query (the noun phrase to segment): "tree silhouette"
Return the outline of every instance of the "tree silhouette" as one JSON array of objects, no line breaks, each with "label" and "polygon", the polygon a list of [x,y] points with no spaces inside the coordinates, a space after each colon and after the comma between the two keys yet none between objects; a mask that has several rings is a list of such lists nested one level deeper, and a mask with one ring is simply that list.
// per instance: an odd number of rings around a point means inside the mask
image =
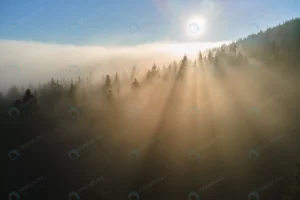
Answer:
[{"label": "tree silhouette", "polygon": [[133,66],[131,73],[130,79],[133,80],[133,79],[136,75],[136,68],[137,67]]},{"label": "tree silhouette", "polygon": [[199,52],[198,58],[198,62],[199,66],[202,66],[203,62],[203,57],[201,52]]},{"label": "tree silhouette", "polygon": [[118,73],[115,74],[114,83],[113,84],[116,89],[116,93],[119,94],[120,92],[120,82],[119,78]]},{"label": "tree silhouette", "polygon": [[7,95],[6,95],[9,101],[15,101],[15,100],[20,98],[21,96],[19,91],[16,86],[12,86],[8,91]]},{"label": "tree silhouette", "polygon": [[120,81],[119,78],[118,73],[116,73],[114,79],[114,84],[118,85],[119,83],[120,85]]},{"label": "tree silhouette", "polygon": [[186,69],[188,65],[188,60],[187,55],[184,55],[183,59],[182,59],[181,63],[177,77],[177,79],[179,79],[183,80],[184,74],[185,76]]},{"label": "tree silhouette", "polygon": [[157,68],[155,64],[155,62],[152,67],[152,73],[155,73]]},{"label": "tree silhouette", "polygon": [[108,100],[112,100],[114,96],[113,97],[113,93],[112,90],[108,90],[107,95]]},{"label": "tree silhouette", "polygon": [[149,80],[150,78],[151,80],[152,74],[150,70],[149,69],[146,76],[146,80],[147,78]]},{"label": "tree silhouette", "polygon": [[30,90],[31,89],[27,89],[23,97],[23,102],[26,102],[34,97]]},{"label": "tree silhouette", "polygon": [[207,61],[210,65],[211,63],[212,65],[213,59],[212,51],[210,49],[207,57]]},{"label": "tree silhouette", "polygon": [[106,75],[105,85],[106,87],[110,87],[112,83],[111,84],[111,79],[109,75]]},{"label": "tree silhouette", "polygon": [[70,90],[69,91],[71,96],[73,96],[75,94],[76,88],[74,84],[73,85],[73,81],[71,78]]},{"label": "tree silhouette", "polygon": [[132,88],[135,89],[139,87],[139,84],[137,79],[135,78],[132,84]]}]

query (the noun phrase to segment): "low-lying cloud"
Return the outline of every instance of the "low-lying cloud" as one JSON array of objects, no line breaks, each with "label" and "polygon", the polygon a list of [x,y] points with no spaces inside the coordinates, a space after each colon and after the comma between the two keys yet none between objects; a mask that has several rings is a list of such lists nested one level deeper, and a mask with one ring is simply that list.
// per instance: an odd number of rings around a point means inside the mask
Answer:
[{"label": "low-lying cloud", "polygon": [[195,58],[198,52],[210,48],[216,47],[229,42],[229,41],[201,43],[179,43],[159,42],[134,46],[78,46],[72,45],[50,44],[28,41],[0,40],[0,91],[4,91],[13,85],[19,86],[21,85],[28,86],[29,81],[33,84],[44,83],[52,78],[74,78],[78,76],[85,77],[91,72],[95,75],[101,75],[104,73],[114,73],[117,71],[121,73],[125,70],[129,71],[135,65],[141,69],[150,67],[155,63],[159,66],[168,65],[174,60],[178,60],[182,58],[185,53],[190,58]]}]

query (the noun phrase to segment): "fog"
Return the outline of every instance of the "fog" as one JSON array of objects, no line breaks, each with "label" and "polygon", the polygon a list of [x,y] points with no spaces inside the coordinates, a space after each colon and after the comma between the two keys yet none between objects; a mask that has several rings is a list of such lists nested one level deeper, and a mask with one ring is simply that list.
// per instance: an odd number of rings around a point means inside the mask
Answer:
[{"label": "fog", "polygon": [[[116,71],[131,70],[134,65],[140,68],[149,68],[155,63],[159,66],[168,65],[174,60],[178,60],[182,58],[185,53],[190,58],[194,58],[198,52],[206,49],[220,46],[225,43],[229,43],[229,41],[198,43],[193,43],[159,42],[134,46],[78,46],[72,45],[50,44],[31,41],[0,40],[0,91],[6,91],[11,85],[21,86],[20,85],[28,86],[29,81],[33,84],[42,83],[46,82],[53,77],[58,79],[63,78],[77,78],[77,76],[85,76],[91,72],[100,76],[104,73],[115,73]],[[76,65],[76,70],[73,69]]]},{"label": "fog", "polygon": [[[8,154],[11,161],[19,161],[30,164],[20,164],[20,170],[16,176],[37,173],[39,178],[46,170],[45,181],[53,174],[60,174],[63,167],[65,177],[72,177],[77,174],[72,186],[69,179],[53,183],[49,180],[44,188],[52,187],[57,191],[63,188],[64,196],[70,191],[77,190],[68,194],[77,196],[82,190],[82,185],[103,176],[100,183],[94,186],[99,196],[107,196],[111,199],[134,198],[133,191],[142,191],[142,186],[162,176],[165,181],[158,182],[156,187],[166,192],[173,199],[185,199],[190,197],[195,189],[202,194],[208,184],[213,182],[210,195],[219,193],[229,198],[234,192],[240,200],[249,193],[282,176],[290,185],[293,181],[292,172],[299,153],[297,144],[299,128],[298,77],[291,66],[274,62],[270,64],[249,56],[245,53],[241,56],[229,45],[225,51],[210,52],[205,59],[198,59],[195,64],[193,61],[198,51],[221,44],[180,44],[158,43],[128,47],[68,46],[53,44],[43,44],[28,42],[6,41],[1,44],[1,82],[2,87],[37,81],[45,83],[52,77],[56,78],[71,77],[78,81],[74,84],[54,80],[39,88],[34,97],[30,91],[19,93],[15,90],[3,97],[0,117],[4,130],[8,130],[6,145],[1,145],[4,151],[8,149]],[[13,179],[9,178],[7,192],[18,187]],[[284,194],[282,190],[274,190],[272,196],[277,197]],[[143,72],[132,73],[133,65],[137,65]],[[103,73],[111,73],[110,77],[101,78]],[[114,71],[119,71],[119,80],[114,75]],[[104,81],[93,84],[97,77]],[[134,77],[138,77],[138,84],[134,84]],[[174,186],[184,183],[186,188]],[[6,164],[6,169],[12,168],[12,164]],[[91,188],[89,195],[96,197]],[[127,76],[123,76],[123,70],[127,70]],[[78,75],[89,79],[77,79]],[[257,181],[254,176],[264,177]],[[48,197],[58,196],[52,192]],[[13,63],[16,67],[5,67]],[[288,155],[287,149],[292,153]],[[264,168],[260,166],[272,166]],[[161,67],[165,64],[167,68]]]}]

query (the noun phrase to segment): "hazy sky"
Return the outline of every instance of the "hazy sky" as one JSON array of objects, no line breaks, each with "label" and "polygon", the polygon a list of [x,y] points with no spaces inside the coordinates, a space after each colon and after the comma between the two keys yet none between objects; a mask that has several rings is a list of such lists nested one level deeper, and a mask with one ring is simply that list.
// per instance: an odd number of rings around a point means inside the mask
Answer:
[{"label": "hazy sky", "polygon": [[[264,29],[270,26],[274,26],[286,20],[299,17],[300,4],[300,0],[105,0],[71,0],[32,0],[28,1],[20,0],[0,0],[0,39],[31,40],[42,42],[65,44],[83,44],[87,45],[91,44],[104,45],[129,45],[168,40],[175,41],[186,41],[211,42],[229,40],[233,40],[257,31],[256,26],[260,29]],[[185,33],[187,22],[192,16],[201,16],[206,22],[205,32],[200,38],[194,39],[187,37]],[[133,22],[137,24],[132,26]],[[258,26],[251,25],[254,23]]]},{"label": "hazy sky", "polygon": [[[97,71],[103,73],[123,72],[126,67],[129,71],[134,66],[145,68],[150,68],[154,62],[160,66],[182,58],[185,53],[189,56],[195,56],[199,51],[226,43],[270,27],[277,25],[293,18],[300,17],[300,0],[109,0],[105,1],[97,0],[32,0],[28,1],[20,0],[0,0],[0,91],[5,90],[12,85],[28,85],[29,80],[33,83],[39,82],[44,83],[52,77],[59,78],[79,75],[83,77],[92,71]],[[202,19],[201,23],[197,22],[202,33],[195,37],[190,35],[192,29],[188,29],[190,21],[196,18]],[[74,66],[80,69],[74,75]]]}]

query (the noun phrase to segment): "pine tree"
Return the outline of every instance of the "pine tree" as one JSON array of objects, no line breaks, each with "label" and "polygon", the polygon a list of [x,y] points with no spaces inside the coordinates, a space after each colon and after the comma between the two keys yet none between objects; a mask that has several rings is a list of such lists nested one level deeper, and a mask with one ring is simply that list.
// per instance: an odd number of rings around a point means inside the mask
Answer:
[{"label": "pine tree", "polygon": [[109,75],[106,75],[105,86],[110,87],[111,85],[111,79]]},{"label": "pine tree", "polygon": [[151,72],[151,77],[158,77],[159,75],[159,70],[154,62],[154,66],[153,64]]},{"label": "pine tree", "polygon": [[114,81],[114,85],[119,85],[120,83],[119,76],[117,72],[115,75]]},{"label": "pine tree", "polygon": [[135,78],[133,83],[132,84],[132,88],[138,88],[139,86],[139,84],[136,78]]},{"label": "pine tree", "polygon": [[237,51],[237,47],[236,43],[232,43],[230,46],[230,50],[232,54],[233,53],[235,56]]},{"label": "pine tree", "polygon": [[277,53],[277,47],[275,41],[273,40],[271,44],[271,54],[274,55]]},{"label": "pine tree", "polygon": [[186,69],[188,65],[188,59],[186,54],[185,54],[181,62],[181,63],[177,77],[178,79],[182,79],[184,77],[186,70]]},{"label": "pine tree", "polygon": [[112,90],[108,90],[107,97],[109,100],[113,99],[114,96]]},{"label": "pine tree", "polygon": [[155,73],[157,68],[154,62],[154,65],[152,67],[152,72]]},{"label": "pine tree", "polygon": [[195,59],[192,66],[194,67],[198,66],[197,65],[196,59]]},{"label": "pine tree", "polygon": [[23,97],[23,102],[25,102],[33,98],[34,97],[31,92],[30,89],[27,89]]},{"label": "pine tree", "polygon": [[131,73],[130,79],[133,80],[133,79],[136,75],[136,68],[137,67],[133,66]]},{"label": "pine tree", "polygon": [[21,96],[19,91],[16,86],[12,86],[8,91],[6,96],[7,96],[9,101],[11,101],[15,102],[15,100],[20,98]]},{"label": "pine tree", "polygon": [[151,71],[149,69],[146,76],[146,80],[147,78],[148,80],[151,79]]},{"label": "pine tree", "polygon": [[120,90],[120,82],[119,77],[117,72],[115,75],[114,81],[114,85],[116,89],[117,94],[119,94]]},{"label": "pine tree", "polygon": [[203,57],[201,51],[198,56],[198,65],[201,66],[202,66],[203,62]]},{"label": "pine tree", "polygon": [[213,57],[212,52],[210,49],[207,57],[207,61],[210,65],[213,61]]},{"label": "pine tree", "polygon": [[70,94],[73,95],[74,95],[75,91],[75,84],[74,86],[73,81],[71,78],[70,90]]}]

